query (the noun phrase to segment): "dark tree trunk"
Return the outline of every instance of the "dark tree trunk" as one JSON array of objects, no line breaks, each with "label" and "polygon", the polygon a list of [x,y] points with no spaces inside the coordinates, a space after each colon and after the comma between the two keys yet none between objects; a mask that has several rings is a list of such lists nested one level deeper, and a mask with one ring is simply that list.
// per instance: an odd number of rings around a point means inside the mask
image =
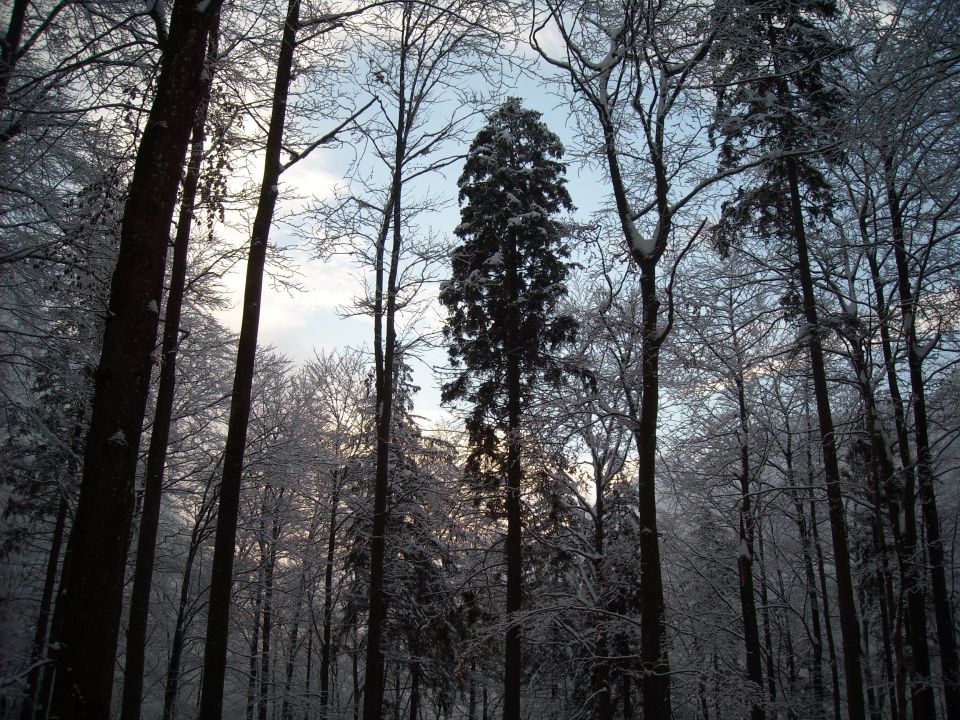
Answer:
[{"label": "dark tree trunk", "polygon": [[[610,662],[608,646],[608,639],[605,621],[602,617],[598,628],[593,671],[592,675],[593,693],[595,699],[594,717],[600,720],[612,719],[613,711],[612,703]],[[602,593],[605,586],[604,557],[605,549],[604,467],[594,459],[595,492],[596,498],[593,515],[594,529],[594,552],[595,558],[593,571],[595,585]]]},{"label": "dark tree trunk", "polygon": [[273,623],[273,603],[274,577],[276,568],[277,546],[280,532],[279,507],[279,502],[275,502],[273,510],[272,530],[265,561],[264,576],[264,587],[262,619],[260,663],[258,720],[267,720],[269,704],[269,690],[272,683],[271,678],[271,646]]},{"label": "dark tree trunk", "polygon": [[640,413],[634,431],[638,452],[638,479],[639,501],[638,511],[641,584],[640,591],[641,615],[641,654],[642,672],[641,687],[645,720],[669,720],[672,716],[670,694],[670,668],[665,645],[665,614],[656,506],[656,453],[659,394],[659,347],[661,340],[658,327],[659,302],[656,296],[656,262],[651,260],[641,262],[641,289],[643,313],[643,328]]},{"label": "dark tree trunk", "polygon": [[916,454],[916,476],[926,536],[926,552],[929,568],[946,708],[946,717],[950,720],[960,720],[960,663],[958,659],[950,598],[945,574],[944,551],[935,492],[925,399],[925,386],[922,369],[923,351],[918,342],[916,331],[918,295],[911,286],[899,196],[894,187],[893,159],[887,155],[884,168],[886,192],[890,213],[894,255],[897,271],[897,282],[901,314],[907,342],[907,355],[912,397]]},{"label": "dark tree trunk", "polygon": [[[912,662],[907,669],[910,676],[910,701],[915,717],[933,717],[935,713],[934,691],[931,682],[931,672],[927,633],[926,602],[924,590],[925,579],[922,565],[917,557],[917,539],[918,535],[915,506],[915,475],[902,396],[900,391],[889,328],[889,315],[879,268],[875,252],[869,252],[868,256],[877,304],[877,314],[881,318],[880,331],[889,393],[894,415],[901,466],[899,475],[891,474],[886,485],[889,518],[900,570],[902,592],[907,602],[908,631]],[[898,712],[902,718],[906,713],[906,706],[902,699],[904,681],[901,673],[898,683]],[[902,534],[899,525],[901,507],[903,511],[904,523]],[[897,488],[896,477],[901,479],[901,487]],[[877,454],[878,458],[887,456],[884,450],[883,455]]]},{"label": "dark tree trunk", "polygon": [[[192,131],[192,142],[189,162],[183,183],[168,293],[161,349],[161,361],[154,420],[147,457],[145,478],[126,640],[121,709],[121,720],[140,720],[143,683],[144,662],[151,589],[167,447],[172,420],[176,380],[176,370],[181,312],[187,271],[188,248],[203,156],[206,118],[215,65],[208,60],[208,70]],[[212,60],[216,54],[218,19],[209,33],[207,56]]]},{"label": "dark tree trunk", "polygon": [[409,720],[419,720],[420,716],[420,669],[417,660],[413,659],[410,665],[411,691]]},{"label": "dark tree trunk", "polygon": [[204,675],[200,701],[200,715],[205,720],[220,720],[222,712],[234,554],[241,482],[257,346],[264,269],[270,228],[278,196],[278,184],[282,170],[281,159],[286,112],[299,22],[300,0],[290,0],[285,17],[275,80],[271,115],[265,151],[264,168],[257,210],[252,229],[246,276],[242,317],[223,466],[216,534],[211,573],[207,631],[204,655]]},{"label": "dark tree trunk", "polygon": [[119,255],[113,278],[84,457],[83,478],[68,552],[73,553],[61,597],[65,604],[53,704],[53,713],[62,720],[77,718],[103,718],[109,715],[121,613],[126,558],[134,496],[133,486],[156,338],[169,232],[189,138],[202,93],[202,73],[208,33],[222,1],[213,0],[199,9],[194,1],[176,0],[172,6],[169,41],[162,59],[156,94],[140,144],[122,221]]},{"label": "dark tree trunk", "polygon": [[[813,547],[816,556],[821,605],[823,611],[824,625],[832,683],[832,701],[835,718],[841,718],[841,697],[838,662],[830,612],[830,605],[824,559],[820,540],[816,510],[816,500],[814,496],[813,483],[812,453],[807,444],[807,458],[810,517],[810,529]],[[808,426],[807,431],[808,437],[812,437],[812,429]]]},{"label": "dark tree trunk", "polygon": [[[257,587],[254,605],[252,633],[249,645],[249,659],[246,695],[246,720],[253,720],[257,707],[257,691],[259,676],[260,631],[262,624],[263,586],[262,580],[263,574],[262,564],[257,577]],[[263,522],[261,518],[261,533],[263,526]]]},{"label": "dark tree trunk", "polygon": [[[739,590],[748,680],[754,684],[759,698],[763,685],[762,658],[753,577],[754,551],[754,517],[752,508],[750,487],[751,475],[749,457],[749,431],[744,384],[742,374],[735,378],[738,399],[740,460],[739,486],[740,494],[739,531],[740,547],[737,559],[739,579]],[[751,706],[751,720],[764,720],[765,714],[762,704],[759,700]]]},{"label": "dark tree trunk", "polygon": [[[370,576],[364,685],[363,720],[380,720],[383,697],[383,657],[382,638],[386,615],[384,591],[384,570],[386,543],[387,499],[389,482],[389,458],[391,441],[396,342],[395,318],[397,286],[402,235],[402,211],[403,165],[407,141],[406,63],[409,46],[406,34],[412,11],[410,2],[404,2],[402,8],[404,38],[401,42],[399,62],[398,99],[394,153],[394,163],[389,200],[385,208],[383,230],[379,239],[376,261],[375,333],[376,385],[377,414],[376,419],[376,466],[374,486],[374,508],[370,546]],[[392,232],[390,264],[384,286],[384,263],[388,227]]]},{"label": "dark tree trunk", "polygon": [[333,567],[336,544],[337,514],[339,499],[339,488],[335,477],[331,500],[324,581],[324,589],[321,656],[320,671],[320,702],[322,709],[322,718],[327,719],[329,715],[329,685],[331,662],[332,625],[333,609]]},{"label": "dark tree trunk", "polygon": [[760,591],[761,606],[760,611],[763,630],[767,679],[767,692],[770,703],[776,702],[776,684],[777,676],[774,658],[770,618],[770,604],[768,594],[768,583],[766,574],[762,527],[758,525],[756,535],[759,561]]},{"label": "dark tree trunk", "polygon": [[807,518],[800,495],[794,489],[793,494],[793,505],[797,513],[797,531],[800,536],[800,543],[803,550],[803,564],[807,590],[807,604],[810,609],[810,623],[812,634],[811,639],[813,654],[811,673],[812,677],[814,709],[813,720],[824,720],[823,701],[823,632],[820,626],[820,598],[817,592],[817,580],[813,568],[813,558],[810,548],[810,535],[807,529]]},{"label": "dark tree trunk", "polygon": [[[307,567],[305,561],[301,571],[299,586],[296,598],[295,611],[291,621],[288,639],[288,651],[285,672],[280,716],[281,720],[293,720],[291,696],[297,656],[300,648],[299,641],[300,626],[307,581]],[[313,526],[308,536],[308,544],[312,545],[317,527]],[[306,674],[309,682],[310,661],[308,645],[307,668]],[[307,598],[308,608],[312,605],[312,598]]]},{"label": "dark tree trunk", "polygon": [[10,79],[15,67],[28,5],[28,0],[14,0],[11,10],[10,21],[6,31],[0,38],[0,110],[6,106],[7,94]]},{"label": "dark tree trunk", "polygon": [[507,534],[505,547],[507,574],[506,603],[506,631],[504,651],[504,720],[520,720],[522,657],[521,627],[517,617],[522,607],[522,532],[521,487],[523,472],[521,461],[520,432],[521,383],[519,358],[515,351],[507,351],[505,375],[508,411],[508,426],[505,499],[507,520]]},{"label": "dark tree trunk", "polygon": [[[597,110],[603,131],[604,149],[618,216],[626,245],[641,274],[642,330],[640,396],[639,414],[635,414],[634,435],[638,450],[638,480],[639,550],[642,581],[640,590],[641,620],[641,658],[642,670],[641,689],[645,720],[669,720],[672,716],[670,692],[670,666],[665,647],[665,611],[656,506],[656,452],[659,400],[659,350],[662,339],[658,326],[659,302],[656,291],[656,270],[658,256],[646,257],[633,249],[636,230],[616,147],[616,128],[607,108],[599,106]],[[658,166],[657,182],[658,236],[653,239],[655,247],[662,249],[670,232],[671,218],[666,207],[666,190],[662,167]]]},{"label": "dark tree trunk", "polygon": [[67,515],[68,505],[66,497],[61,495],[48,557],[44,584],[37,618],[31,655],[31,665],[26,680],[21,711],[21,720],[33,720],[36,711],[42,712],[46,705],[46,698],[38,703],[37,692],[43,662],[47,653],[47,639],[55,587]]},{"label": "dark tree trunk", "polygon": [[823,648],[823,644],[816,576],[814,570],[810,536],[807,526],[806,514],[804,510],[803,501],[795,487],[791,436],[789,426],[787,432],[787,449],[785,453],[785,461],[788,475],[787,482],[792,489],[791,494],[796,514],[796,518],[803,556],[808,606],[811,614],[812,646],[813,655],[812,662],[812,681],[815,707],[812,720],[824,720]]},{"label": "dark tree trunk", "polygon": [[859,623],[853,586],[843,496],[824,356],[820,337],[821,327],[819,321],[801,203],[797,163],[795,158],[789,157],[785,160],[791,207],[793,237],[796,248],[804,314],[807,325],[806,335],[820,432],[834,559],[846,685],[847,708],[850,720],[865,720],[864,693],[860,655],[860,642]]},{"label": "dark tree trunk", "polygon": [[209,484],[204,495],[196,523],[193,527],[181,584],[178,608],[166,674],[162,720],[172,720],[176,712],[176,704],[178,698],[182,656],[185,638],[187,609],[190,601],[190,591],[193,566],[211,518],[212,501],[208,502]]}]

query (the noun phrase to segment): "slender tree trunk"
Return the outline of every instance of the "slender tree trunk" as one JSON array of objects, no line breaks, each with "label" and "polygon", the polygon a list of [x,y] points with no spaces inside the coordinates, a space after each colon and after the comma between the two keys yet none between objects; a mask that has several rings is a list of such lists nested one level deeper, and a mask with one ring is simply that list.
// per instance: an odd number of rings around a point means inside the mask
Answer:
[{"label": "slender tree trunk", "polygon": [[279,509],[277,501],[273,508],[272,530],[267,553],[266,564],[264,571],[264,594],[262,615],[259,696],[258,720],[267,720],[269,704],[269,691],[272,684],[271,675],[271,646],[273,623],[273,597],[277,547],[280,531]]},{"label": "slender tree trunk", "polygon": [[339,486],[335,476],[331,500],[324,581],[323,617],[320,676],[320,698],[322,717],[325,720],[329,717],[329,686],[331,657],[333,598],[332,588],[333,582],[333,566],[336,542],[337,515],[339,499]]},{"label": "slender tree trunk", "polygon": [[860,642],[859,623],[853,586],[843,496],[824,356],[820,338],[821,327],[819,321],[803,216],[796,158],[789,157],[785,160],[790,198],[794,238],[797,255],[804,314],[807,325],[806,335],[818,417],[836,575],[838,609],[840,614],[841,636],[846,683],[847,708],[850,720],[865,720],[864,693],[860,655]]},{"label": "slender tree trunk", "polygon": [[[609,720],[613,713],[612,703],[610,662],[608,646],[608,639],[605,619],[601,617],[599,622],[592,679],[593,687],[593,694],[596,698],[594,716],[598,720]],[[593,515],[594,529],[594,583],[602,594],[606,584],[604,568],[605,544],[604,467],[594,459],[595,494],[596,498]]]},{"label": "slender tree trunk", "polygon": [[410,665],[411,691],[409,720],[420,720],[420,670],[418,662],[415,658]]},{"label": "slender tree trunk", "polygon": [[[257,707],[257,691],[259,675],[260,632],[262,624],[263,586],[262,579],[264,571],[262,564],[257,577],[257,587],[254,605],[252,634],[249,646],[249,659],[246,695],[246,720],[253,720]],[[263,521],[261,517],[261,533],[263,528]]]},{"label": "slender tree trunk", "polygon": [[55,587],[68,509],[67,498],[61,494],[48,557],[44,584],[37,618],[31,655],[31,666],[27,675],[21,710],[21,720],[33,720],[36,710],[43,711],[47,701],[38,702],[37,693],[41,668],[47,652],[47,639]]},{"label": "slender tree trunk", "polygon": [[143,683],[144,662],[151,589],[167,447],[172,423],[181,312],[187,271],[188,248],[203,156],[206,119],[215,65],[219,21],[215,19],[208,38],[208,70],[192,131],[192,143],[187,170],[183,183],[166,308],[161,350],[161,362],[154,419],[148,452],[126,640],[121,709],[121,720],[140,720]]},{"label": "slender tree trunk", "polygon": [[476,661],[472,659],[469,678],[468,703],[468,720],[476,720],[477,697],[476,696]]},{"label": "slender tree trunk", "polygon": [[768,583],[766,573],[762,529],[758,524],[756,534],[759,561],[761,606],[760,610],[763,632],[767,678],[767,692],[770,702],[776,702],[776,686],[777,674],[774,659],[770,618],[770,604],[768,594]]},{"label": "slender tree trunk", "polygon": [[765,714],[760,697],[763,685],[762,658],[753,577],[754,549],[754,518],[752,509],[750,485],[751,476],[749,457],[749,430],[743,376],[738,374],[735,379],[739,412],[739,442],[740,470],[738,479],[740,492],[739,531],[740,547],[737,559],[740,599],[748,680],[754,685],[759,699],[751,705],[751,720],[764,720]]},{"label": "slender tree trunk", "polygon": [[[907,601],[909,643],[911,647],[911,661],[907,670],[910,677],[910,698],[914,717],[933,717],[936,713],[927,637],[926,601],[924,590],[923,568],[917,557],[917,525],[915,509],[915,474],[902,398],[889,329],[888,308],[875,252],[869,252],[868,257],[877,305],[877,314],[881,318],[880,331],[889,393],[894,416],[901,466],[900,473],[890,476],[886,486],[888,510],[901,576],[901,590]],[[905,702],[899,700],[899,714],[904,718],[906,710]],[[899,521],[901,507],[904,515],[904,526],[901,534]],[[903,698],[902,678],[898,683],[898,697]],[[896,482],[898,476],[902,482],[899,488]]]},{"label": "slender tree trunk", "polygon": [[[376,427],[377,438],[372,533],[370,540],[370,575],[366,656],[365,663],[363,713],[364,720],[380,720],[383,698],[382,672],[383,668],[382,634],[386,618],[386,605],[384,595],[384,570],[386,543],[387,498],[389,487],[389,459],[391,442],[396,340],[395,318],[397,286],[402,235],[402,210],[403,166],[407,141],[406,62],[409,49],[407,35],[412,11],[410,2],[404,1],[402,8],[402,25],[404,37],[401,41],[399,62],[398,105],[390,198],[385,209],[384,229],[392,228],[392,242],[389,269],[384,287],[384,257],[386,233],[381,235],[377,251],[375,313],[376,398],[377,402]],[[387,216],[391,211],[393,216],[388,226]]]},{"label": "slender tree trunk", "polygon": [[278,196],[278,184],[282,170],[281,157],[288,96],[291,82],[297,30],[299,23],[300,0],[290,0],[284,23],[275,81],[271,116],[265,151],[264,168],[257,210],[252,229],[245,285],[243,309],[223,466],[216,536],[211,573],[207,631],[204,655],[204,676],[199,709],[204,720],[221,720],[226,666],[230,603],[240,490],[257,345],[264,269],[270,228]]},{"label": "slender tree trunk", "polygon": [[[288,640],[288,651],[286,664],[280,716],[282,720],[293,720],[291,697],[294,675],[296,668],[296,661],[300,646],[298,642],[303,604],[307,583],[307,566],[305,561],[302,567],[298,591],[296,596],[295,611],[291,622]],[[316,526],[314,524],[308,536],[308,545],[313,544]],[[306,676],[309,684],[310,661],[310,648],[308,643],[307,665]],[[308,608],[312,603],[312,598],[308,598]]]},{"label": "slender tree trunk", "polygon": [[175,0],[171,12],[169,41],[161,62],[155,98],[142,136],[122,220],[119,254],[111,285],[111,292],[84,456],[83,476],[69,550],[73,555],[61,594],[65,605],[53,702],[53,713],[62,720],[77,718],[103,718],[109,715],[122,605],[125,565],[134,497],[133,486],[156,338],[169,231],[190,133],[200,100],[207,37],[222,0],[213,0],[199,7],[189,0]]},{"label": "slender tree trunk", "polygon": [[[810,523],[811,535],[817,563],[817,571],[820,589],[820,597],[822,605],[832,685],[832,700],[835,718],[841,718],[841,695],[839,675],[839,668],[830,612],[828,588],[823,554],[819,535],[818,522],[816,512],[816,502],[813,489],[812,453],[810,453],[808,444],[808,455],[807,460],[809,489]],[[807,436],[811,435],[809,426]]]},{"label": "slender tree trunk", "polygon": [[182,655],[185,640],[186,616],[190,598],[190,589],[194,562],[209,523],[212,501],[208,504],[207,493],[210,489],[209,484],[203,498],[199,514],[192,531],[181,583],[178,608],[166,674],[162,720],[172,720],[176,712],[176,707],[179,691]]},{"label": "slender tree trunk", "polygon": [[312,591],[307,602],[310,609],[310,625],[307,632],[307,636],[306,663],[304,685],[304,696],[307,700],[303,716],[304,720],[312,720],[313,716],[313,705],[311,693],[312,687],[313,651],[314,636],[313,599]]},{"label": "slender tree trunk", "polygon": [[520,450],[520,393],[521,384],[519,358],[514,348],[507,351],[505,380],[507,391],[508,419],[506,496],[507,532],[505,549],[507,572],[506,613],[506,631],[504,651],[504,720],[520,720],[522,657],[521,627],[517,616],[522,608],[522,523],[521,486],[523,474]]},{"label": "slender tree trunk", "polygon": [[911,286],[899,194],[895,191],[893,160],[889,155],[884,160],[886,194],[890,211],[900,308],[907,344],[907,356],[912,396],[916,453],[917,482],[926,536],[926,547],[944,688],[946,715],[949,720],[960,720],[960,662],[958,658],[950,597],[946,581],[944,550],[936,498],[925,401],[925,387],[922,366],[924,352],[919,345],[916,332],[918,294]]},{"label": "slender tree trunk", "polygon": [[[791,493],[796,513],[796,518],[803,556],[807,596],[811,617],[812,641],[812,680],[814,699],[814,712],[812,720],[824,720],[823,648],[823,644],[818,595],[811,551],[811,543],[802,499],[795,489]],[[786,461],[789,475],[788,482],[793,487],[793,475],[791,454],[788,450]]]}]

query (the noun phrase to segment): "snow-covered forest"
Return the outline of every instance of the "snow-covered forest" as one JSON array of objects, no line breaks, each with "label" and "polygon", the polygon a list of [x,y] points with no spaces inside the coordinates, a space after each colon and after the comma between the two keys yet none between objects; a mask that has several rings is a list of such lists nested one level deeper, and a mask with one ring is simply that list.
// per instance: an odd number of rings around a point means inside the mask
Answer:
[{"label": "snow-covered forest", "polygon": [[[117,0],[9,0],[0,19],[0,719],[241,720],[723,720],[960,720],[960,664],[956,623],[960,454],[960,15],[951,0]],[[273,286],[296,294],[302,258],[344,267],[343,322],[363,318],[362,343],[326,338],[306,361],[257,340]],[[431,364],[446,413],[418,411],[424,367]]]}]

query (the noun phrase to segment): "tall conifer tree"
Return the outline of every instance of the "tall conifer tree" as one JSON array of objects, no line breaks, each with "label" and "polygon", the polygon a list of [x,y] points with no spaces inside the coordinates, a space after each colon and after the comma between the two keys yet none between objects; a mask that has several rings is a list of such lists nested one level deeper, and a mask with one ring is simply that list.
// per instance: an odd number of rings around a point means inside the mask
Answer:
[{"label": "tall conifer tree", "polygon": [[536,384],[551,373],[548,353],[573,339],[576,327],[574,318],[557,313],[557,305],[566,293],[569,249],[563,244],[563,227],[556,214],[573,208],[565,184],[561,142],[540,120],[540,113],[522,108],[519,99],[511,98],[488,119],[473,141],[460,180],[461,222],[455,232],[462,241],[452,252],[452,278],[441,288],[440,299],[450,312],[444,333],[450,344],[450,358],[461,372],[444,387],[443,400],[465,400],[473,405],[466,424],[472,446],[471,467],[478,468],[490,462],[505,478],[507,592],[504,670],[504,720],[520,720],[521,633],[516,617],[522,606],[521,569],[521,487],[523,476],[521,460],[521,419]]}]

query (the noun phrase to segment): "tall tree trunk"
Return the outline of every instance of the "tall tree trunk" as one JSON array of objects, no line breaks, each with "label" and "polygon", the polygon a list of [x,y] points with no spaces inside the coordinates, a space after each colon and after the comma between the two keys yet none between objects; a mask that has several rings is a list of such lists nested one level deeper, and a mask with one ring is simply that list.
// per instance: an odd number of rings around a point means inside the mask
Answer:
[{"label": "tall tree trunk", "polygon": [[[817,505],[814,495],[814,483],[812,463],[812,454],[809,441],[807,447],[807,463],[809,495],[810,519],[810,531],[817,564],[817,572],[820,590],[820,598],[822,606],[832,685],[832,701],[835,718],[841,718],[841,693],[839,675],[839,669],[830,610],[830,605],[824,559],[819,534],[819,525],[816,512]],[[807,431],[808,437],[812,438],[812,430],[808,424]]]},{"label": "tall tree trunk", "polygon": [[336,544],[337,519],[339,499],[339,486],[335,475],[331,500],[324,579],[324,589],[320,675],[320,701],[323,720],[328,720],[330,707],[329,690],[331,659],[333,601],[332,587],[333,583],[333,566]]},{"label": "tall tree trunk", "polygon": [[122,604],[126,557],[134,497],[133,486],[157,332],[169,231],[190,133],[200,100],[207,37],[222,0],[213,0],[200,6],[191,0],[175,0],[172,8],[169,38],[161,63],[155,98],[142,136],[122,220],[119,254],[113,277],[100,361],[96,374],[91,419],[84,456],[83,477],[68,552],[73,553],[61,595],[65,605],[53,702],[53,713],[62,720],[77,718],[103,718],[109,715]]},{"label": "tall tree trunk", "polygon": [[901,315],[907,342],[907,355],[913,406],[917,482],[926,535],[926,547],[944,688],[946,715],[949,720],[960,720],[960,661],[958,657],[950,598],[946,580],[943,543],[936,498],[925,401],[925,386],[922,367],[925,352],[918,343],[916,325],[919,292],[911,287],[900,198],[894,187],[895,173],[892,156],[884,157],[885,184],[890,216]]},{"label": "tall tree trunk", "polygon": [[208,40],[208,70],[192,131],[192,143],[187,170],[183,183],[168,293],[162,341],[160,370],[154,419],[146,464],[146,471],[127,628],[121,709],[121,720],[140,720],[143,683],[144,662],[151,589],[166,456],[173,411],[180,323],[187,269],[188,249],[202,162],[206,120],[215,66],[219,22],[217,18],[211,29]]},{"label": "tall tree trunk", "polygon": [[794,240],[796,248],[804,314],[807,326],[806,335],[820,433],[833,549],[846,685],[847,708],[850,720],[865,720],[864,693],[860,655],[860,642],[859,623],[853,586],[843,496],[824,355],[820,337],[821,328],[818,315],[800,195],[797,161],[793,156],[785,159],[790,200]]},{"label": "tall tree trunk", "polygon": [[[246,694],[246,720],[253,720],[257,707],[257,692],[259,677],[260,630],[262,625],[263,587],[262,580],[264,569],[262,564],[257,575],[257,587],[254,605],[252,634],[249,646],[249,661]],[[261,531],[263,526],[263,519],[261,519]]]},{"label": "tall tree trunk", "polygon": [[638,504],[640,572],[643,579],[640,586],[641,620],[641,660],[642,666],[641,687],[645,720],[668,720],[672,717],[670,693],[670,668],[665,645],[665,609],[656,507],[656,453],[659,400],[659,347],[661,340],[658,325],[659,302],[656,295],[656,261],[648,260],[641,263],[641,282],[643,338],[641,352],[641,387],[640,412],[634,431],[638,452]]},{"label": "tall tree trunk", "polygon": [[[592,674],[593,694],[595,699],[594,717],[598,720],[606,720],[612,718],[611,670],[609,654],[609,644],[605,620],[602,616],[599,621],[593,670]],[[605,518],[604,495],[605,468],[594,456],[595,502],[593,515],[594,531],[594,555],[596,559],[593,564],[594,583],[602,595],[606,584],[604,567],[605,551]]]},{"label": "tall tree trunk", "polygon": [[[886,485],[889,518],[900,570],[902,592],[907,602],[909,644],[912,650],[908,671],[910,678],[910,698],[914,717],[933,717],[936,713],[927,636],[926,601],[924,587],[923,567],[917,556],[917,525],[915,505],[915,474],[902,398],[889,329],[889,311],[884,292],[879,265],[875,252],[871,251],[868,255],[880,323],[881,344],[886,368],[887,384],[894,416],[901,466],[899,474],[891,475]],[[899,703],[899,714],[904,717],[907,709],[901,699]],[[905,522],[901,534],[899,521],[901,508]],[[898,683],[898,697],[902,697],[902,679]],[[886,443],[882,442],[884,452],[878,451],[877,458],[884,457]],[[895,482],[900,477],[900,488]]]},{"label": "tall tree trunk", "polygon": [[765,562],[762,529],[758,523],[756,535],[758,550],[759,563],[761,607],[760,612],[763,630],[767,679],[767,692],[770,703],[776,702],[776,682],[777,676],[773,652],[770,613],[770,604],[768,594],[768,584],[765,567]]},{"label": "tall tree trunk", "polygon": [[67,498],[61,494],[47,561],[47,565],[39,610],[36,623],[31,658],[31,664],[26,680],[21,711],[21,720],[33,720],[37,709],[42,712],[46,705],[46,699],[38,703],[37,694],[41,671],[47,652],[47,637],[54,593],[68,509]]},{"label": "tall tree trunk", "polygon": [[[507,534],[505,547],[507,575],[506,602],[506,629],[504,651],[504,720],[520,720],[521,696],[522,650],[521,627],[517,616],[522,608],[522,518],[521,487],[523,475],[520,440],[521,389],[520,360],[514,347],[507,351],[505,379],[507,392],[508,427],[505,495],[507,522]],[[513,283],[516,288],[517,279],[513,278]]]},{"label": "tall tree trunk", "polygon": [[763,684],[762,659],[753,577],[754,549],[754,517],[752,508],[750,487],[751,477],[749,457],[749,429],[743,375],[738,373],[735,379],[738,403],[740,472],[738,476],[740,495],[739,530],[740,547],[737,559],[740,599],[748,680],[755,686],[758,700],[751,705],[751,720],[764,720],[765,714],[761,700]]},{"label": "tall tree trunk", "polygon": [[264,269],[270,228],[278,196],[285,121],[299,19],[300,0],[289,0],[284,22],[275,80],[271,115],[265,150],[264,169],[257,210],[252,228],[245,284],[243,308],[221,483],[216,535],[211,573],[207,631],[204,655],[204,676],[200,701],[201,716],[206,720],[221,720],[226,667],[230,601],[241,482],[257,346]]},{"label": "tall tree trunk", "polygon": [[[258,720],[267,720],[269,704],[269,691],[272,684],[271,669],[271,646],[273,623],[273,605],[274,581],[277,559],[277,550],[281,528],[280,513],[280,500],[284,491],[281,490],[274,498],[272,513],[272,524],[264,571],[264,588],[262,618],[262,633],[260,661],[259,707]],[[267,513],[266,498],[264,504],[264,512]]]},{"label": "tall tree trunk", "polygon": [[[386,542],[387,501],[395,371],[396,333],[395,323],[398,277],[402,235],[402,198],[404,163],[407,144],[406,65],[409,48],[409,30],[412,14],[412,4],[405,0],[402,6],[402,37],[400,46],[397,114],[395,126],[394,162],[390,194],[385,210],[383,232],[379,238],[375,271],[376,292],[374,317],[375,331],[374,345],[376,370],[376,465],[374,485],[374,508],[370,549],[370,582],[368,596],[369,601],[364,683],[363,720],[379,720],[383,699],[383,657],[382,638],[386,615],[384,591],[384,569]],[[390,260],[385,282],[385,252],[387,227],[393,232]],[[392,212],[392,220],[386,219]]]},{"label": "tall tree trunk", "polygon": [[182,578],[177,613],[166,674],[162,720],[172,720],[176,712],[176,707],[179,691],[182,655],[185,637],[187,611],[190,600],[190,591],[193,566],[210,521],[213,501],[208,502],[209,484],[205,490],[197,520],[192,531]]},{"label": "tall tree trunk", "polygon": [[[641,690],[645,720],[669,720],[672,716],[670,690],[670,665],[665,646],[665,609],[656,507],[656,452],[659,404],[659,349],[663,339],[658,326],[659,301],[656,290],[656,273],[658,254],[647,257],[634,246],[637,233],[616,146],[616,125],[606,105],[596,107],[603,132],[604,150],[618,217],[626,246],[640,271],[642,318],[640,408],[630,408],[635,419],[633,432],[638,451],[638,503],[640,571],[643,579],[640,590],[641,644],[640,652],[642,669]],[[667,183],[662,164],[655,158],[658,222],[653,244],[661,253],[670,234],[672,220],[667,207]],[[663,128],[661,124],[655,129],[661,141]]]},{"label": "tall tree trunk", "polygon": [[[290,624],[288,639],[288,651],[285,669],[280,718],[284,720],[293,720],[291,696],[297,656],[300,648],[299,634],[305,596],[307,601],[308,613],[312,606],[312,591],[307,593],[307,564],[305,560],[301,567],[299,585],[295,600],[295,609]],[[314,521],[311,526],[307,539],[308,546],[313,546],[318,524]],[[308,644],[306,677],[309,685],[310,663],[310,648]],[[312,634],[307,633],[312,639]]]},{"label": "tall tree trunk", "polygon": [[[811,720],[824,720],[823,645],[818,593],[811,549],[811,542],[802,499],[794,488],[791,492],[795,510],[804,563],[807,603],[811,615],[812,647],[813,657],[811,662],[812,682],[814,698],[814,713]],[[791,454],[788,450],[786,462],[789,475],[788,484],[794,487],[792,461]]]}]

